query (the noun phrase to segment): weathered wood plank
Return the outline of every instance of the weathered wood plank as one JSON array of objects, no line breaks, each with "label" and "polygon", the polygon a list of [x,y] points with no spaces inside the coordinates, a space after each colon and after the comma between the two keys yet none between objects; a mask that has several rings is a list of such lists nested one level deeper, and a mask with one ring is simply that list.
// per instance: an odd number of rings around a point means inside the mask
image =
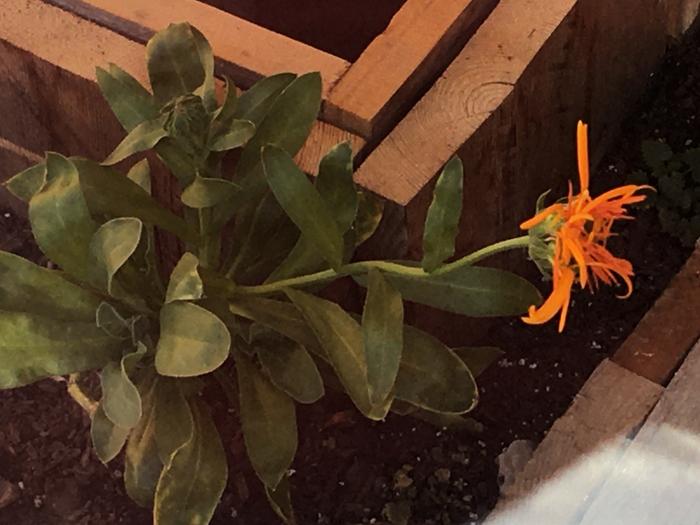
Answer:
[{"label": "weathered wood plank", "polygon": [[195,0],[168,0],[166,9],[160,2],[145,2],[141,0],[49,0],[50,2],[138,41],[144,43],[157,31],[172,23],[186,21],[197,27],[210,41],[217,57],[222,61],[220,68],[238,84],[246,88],[261,77],[286,71],[302,74],[312,71],[321,71],[325,95],[351,65],[345,60],[254,24],[243,19]]},{"label": "weathered wood plank", "polygon": [[408,108],[419,94],[419,90],[447,66],[494,7],[498,0],[408,0],[394,17],[385,31],[370,44],[332,90],[324,108],[325,117],[340,126],[368,138],[387,128],[402,107]]},{"label": "weathered wood plank", "polygon": [[585,384],[564,416],[557,420],[522,472],[502,496],[501,500],[486,522],[487,525],[533,524],[561,525],[574,523],[586,507],[586,501],[601,486],[629,443],[628,438],[642,423],[663,392],[663,388],[606,360],[594,372]]},{"label": "weathered wood plank", "polygon": [[602,523],[613,523],[643,525],[671,524],[678,525],[700,524],[700,425],[700,396],[697,389],[700,384],[700,344],[697,344],[669,385],[661,399],[606,482],[581,521],[581,525],[598,525]]},{"label": "weathered wood plank", "polygon": [[700,243],[682,269],[672,280],[662,295],[645,315],[630,336],[616,352],[613,359],[618,364],[654,382],[664,385],[670,378],[691,347],[700,336]]},{"label": "weathered wood plank", "polygon": [[[67,155],[80,155],[96,159],[103,159],[123,137],[124,132],[101,95],[94,79],[95,67],[115,62],[145,85],[148,85],[143,46],[107,29],[38,0],[5,0],[0,15],[0,93],[0,112],[3,116],[2,135],[11,142],[33,152],[55,150]],[[320,123],[313,128],[308,150],[303,150],[298,157],[304,170],[316,169],[320,153],[328,150],[338,142],[348,140],[359,150],[365,143],[358,137],[329,125]],[[10,175],[0,166],[3,175]]]},{"label": "weathered wood plank", "polygon": [[564,195],[567,179],[576,177],[575,128],[578,118],[590,122],[592,161],[596,163],[619,130],[619,125],[631,103],[642,93],[649,75],[655,70],[667,46],[667,13],[657,0],[620,0],[612,3],[593,0],[502,0],[433,87],[360,166],[356,176],[358,182],[399,203],[407,204],[411,257],[420,257],[423,221],[431,196],[429,183],[451,156],[458,152],[466,165],[466,177],[462,224],[456,245],[460,254],[517,233],[519,223],[531,214],[538,195],[550,188]]}]

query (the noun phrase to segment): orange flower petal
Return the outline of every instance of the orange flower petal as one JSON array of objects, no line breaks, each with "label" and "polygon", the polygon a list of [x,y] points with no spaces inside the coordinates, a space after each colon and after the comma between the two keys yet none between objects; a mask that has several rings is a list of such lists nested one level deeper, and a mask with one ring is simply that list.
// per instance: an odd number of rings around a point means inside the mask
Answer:
[{"label": "orange flower petal", "polygon": [[528,230],[539,224],[549,216],[555,213],[560,213],[563,208],[563,205],[559,203],[555,203],[545,208],[530,219],[522,223],[519,227],[523,230]]},{"label": "orange flower petal", "polygon": [[560,277],[552,292],[543,305],[538,309],[531,307],[528,312],[528,316],[521,319],[528,324],[544,324],[553,318],[564,306],[569,301],[572,286],[574,281],[574,272],[569,268],[562,268]]},{"label": "orange flower petal", "polygon": [[580,181],[580,189],[582,193],[588,190],[589,182],[589,166],[587,125],[580,121],[579,120],[577,127],[577,140],[578,166]]}]

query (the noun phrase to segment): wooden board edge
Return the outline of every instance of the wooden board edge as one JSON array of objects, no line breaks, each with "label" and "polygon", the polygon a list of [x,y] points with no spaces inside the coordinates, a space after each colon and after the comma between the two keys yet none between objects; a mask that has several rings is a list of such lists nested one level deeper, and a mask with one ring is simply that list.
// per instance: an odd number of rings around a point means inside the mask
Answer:
[{"label": "wooden board edge", "polygon": [[[537,523],[536,517],[546,515],[551,524],[577,523],[574,518],[585,508],[589,496],[597,491],[622,456],[629,443],[629,439],[637,432],[663,394],[662,387],[617,365],[606,359],[594,371],[564,415],[556,421],[513,484],[501,497],[496,507],[485,521],[483,525],[504,525],[512,523]],[[555,484],[569,483],[566,487],[560,486],[556,493],[560,496],[555,506],[546,491]],[[595,457],[599,465],[584,465],[580,476],[576,468]]]},{"label": "wooden board edge", "polygon": [[199,29],[209,40],[216,55],[218,72],[229,76],[241,87],[246,88],[262,77],[286,71],[300,74],[318,70],[322,76],[324,99],[350,66],[350,62],[288,37],[262,27],[196,0],[170,0],[168,9],[159,9],[154,2],[143,2],[139,0],[46,0],[47,2],[116,32],[143,45],[157,31],[165,27],[170,23],[187,21]]},{"label": "wooden board edge", "polygon": [[[39,0],[6,0],[7,8],[4,13],[0,13],[0,39],[21,52],[26,59],[26,71],[17,71],[19,79],[14,82],[27,82],[26,91],[41,92],[41,86],[32,85],[38,81],[33,76],[36,68],[47,64],[76,77],[74,81],[80,83],[75,90],[94,89],[97,97],[98,86],[95,82],[94,67],[113,61],[122,67],[144,85],[148,86],[148,78],[145,66],[144,46],[103,27]],[[339,142],[350,141],[356,154],[364,148],[365,142],[362,138],[328,123],[317,121],[312,130],[307,143],[297,156],[297,161],[306,172],[314,173],[322,156]],[[37,149],[34,144],[15,142],[16,146],[31,151]],[[64,129],[73,123],[54,123]],[[30,130],[24,129],[22,136],[31,135]],[[60,45],[55,41],[56,35],[61,35]],[[70,154],[81,154],[76,151],[64,152]],[[52,147],[41,140],[42,146]],[[116,143],[105,146],[111,149]],[[50,96],[45,101],[50,104]],[[94,110],[85,114],[92,115]]]},{"label": "wooden board edge", "polygon": [[[440,169],[501,106],[513,94],[517,82],[536,55],[544,49],[553,33],[564,23],[577,0],[558,0],[547,5],[532,5],[514,0],[501,0],[496,7],[433,86],[372,152],[363,163],[356,174],[358,183],[391,200],[406,205],[430,182]],[[518,31],[514,29],[503,35],[503,25],[522,19],[539,17],[534,24],[538,31]],[[504,55],[500,50],[499,38],[509,40],[509,50],[518,50],[519,56]],[[434,107],[450,108],[450,115],[438,115]],[[465,100],[458,100],[460,93],[453,90],[463,88],[469,90]],[[388,178],[388,173],[401,175]]]},{"label": "wooden board edge", "polygon": [[[458,53],[496,5],[499,0],[461,0],[458,6],[432,2],[428,9],[442,9],[444,13],[425,12],[425,0],[408,0],[395,15],[384,32],[375,38],[332,89],[324,105],[323,114],[326,119],[367,139],[376,140],[386,133],[411,107]],[[421,38],[417,45],[405,46],[404,40],[412,33],[419,34]],[[379,68],[378,65],[388,63],[390,67]],[[426,21],[431,26],[426,28]]]},{"label": "wooden board edge", "polygon": [[682,268],[673,278],[662,294],[613,356],[614,362],[650,380],[662,385],[666,384],[692,347],[700,336],[700,241]]}]

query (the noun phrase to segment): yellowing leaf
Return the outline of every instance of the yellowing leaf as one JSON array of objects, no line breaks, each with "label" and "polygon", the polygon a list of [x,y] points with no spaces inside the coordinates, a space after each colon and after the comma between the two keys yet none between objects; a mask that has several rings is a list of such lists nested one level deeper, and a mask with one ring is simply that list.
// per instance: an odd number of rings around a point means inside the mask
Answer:
[{"label": "yellowing leaf", "polygon": [[258,476],[268,488],[275,489],[291,465],[297,450],[297,428],[294,402],[287,395],[276,388],[268,379],[264,377],[247,356],[239,352],[235,356],[238,379],[240,400],[240,416],[246,448],[251,462]]},{"label": "yellowing leaf", "polygon": [[188,377],[201,375],[211,372],[220,366],[228,357],[231,343],[230,334],[225,324],[215,315],[202,307],[186,302],[174,302],[165,305],[162,309],[160,315],[161,334],[156,349],[155,365],[159,374],[174,377]]},{"label": "yellowing leaf", "polygon": [[384,404],[391,393],[399,370],[403,346],[403,323],[404,313],[401,295],[394,289],[378,270],[370,270],[368,278],[368,287],[362,320],[362,329],[365,353],[367,364],[367,376],[369,391],[369,398],[372,405],[376,406]]},{"label": "yellowing leaf", "polygon": [[143,227],[142,223],[139,219],[131,217],[122,217],[111,220],[100,226],[93,236],[90,246],[90,250],[100,270],[102,280],[108,293],[113,294],[113,279],[118,270],[123,266],[136,250],[140,241]]},{"label": "yellowing leaf", "polygon": [[202,298],[204,293],[204,288],[202,280],[198,272],[199,260],[193,253],[186,252],[181,258],[175,267],[171,275],[166,294],[165,304],[176,301],[198,300]]},{"label": "yellowing leaf", "polygon": [[154,505],[154,525],[178,525],[207,524],[211,519],[225,487],[228,475],[227,460],[219,434],[209,413],[202,403],[192,404],[192,411],[194,423],[191,438],[173,454],[172,458],[163,471],[157,486]]}]

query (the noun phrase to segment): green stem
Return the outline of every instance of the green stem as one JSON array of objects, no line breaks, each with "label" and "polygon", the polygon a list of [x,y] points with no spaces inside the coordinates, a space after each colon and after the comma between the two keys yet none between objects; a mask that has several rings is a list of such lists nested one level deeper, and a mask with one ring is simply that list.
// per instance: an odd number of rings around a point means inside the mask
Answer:
[{"label": "green stem", "polygon": [[364,261],[351,263],[342,267],[337,271],[331,269],[261,285],[253,286],[238,286],[231,290],[235,295],[266,295],[276,293],[285,288],[295,288],[331,280],[339,277],[363,274],[373,268],[390,273],[416,277],[423,277],[439,275],[452,271],[464,266],[472,265],[490,256],[513,249],[526,248],[529,243],[529,236],[526,235],[493,244],[472,253],[451,263],[444,265],[432,273],[427,273],[420,267],[411,266],[385,261]]}]

